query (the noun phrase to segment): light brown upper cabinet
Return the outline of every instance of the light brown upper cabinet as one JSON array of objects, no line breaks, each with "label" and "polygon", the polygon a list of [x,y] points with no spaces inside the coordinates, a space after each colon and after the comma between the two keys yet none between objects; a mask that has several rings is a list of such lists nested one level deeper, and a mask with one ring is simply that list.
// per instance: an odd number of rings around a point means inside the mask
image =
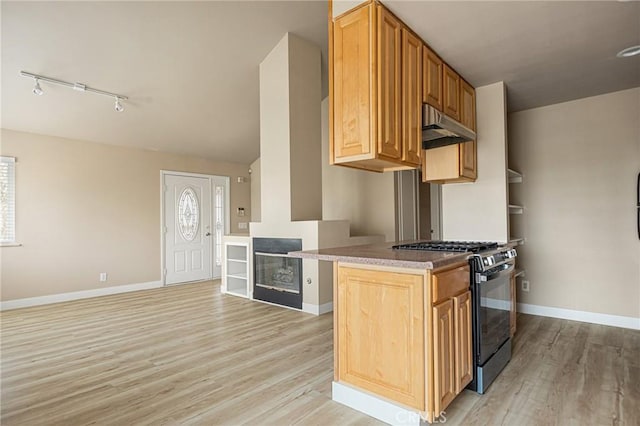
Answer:
[{"label": "light brown upper cabinet", "polygon": [[446,64],[444,64],[443,71],[443,112],[450,117],[456,120],[460,121],[460,78],[458,74]]},{"label": "light brown upper cabinet", "polygon": [[[477,175],[477,157],[476,140],[423,151],[422,172],[422,182],[447,183],[476,181]],[[476,123],[475,89],[459,77],[457,77],[460,86],[459,95],[460,122],[475,131]]]},{"label": "light brown upper cabinet", "polygon": [[377,52],[378,64],[378,101],[379,105],[378,112],[378,155],[393,160],[400,160],[402,155],[401,146],[401,30],[401,22],[384,8],[378,8],[377,21],[377,34],[378,48]]},{"label": "light brown upper cabinet", "polygon": [[403,102],[402,115],[402,160],[417,167],[421,165],[422,137],[422,49],[423,45],[420,39],[412,33],[406,28],[402,28],[402,98]]},{"label": "light brown upper cabinet", "polygon": [[476,130],[476,116],[475,93],[474,88],[464,80],[460,79],[460,123],[474,131]]},{"label": "light brown upper cabinet", "polygon": [[443,109],[443,87],[442,83],[443,73],[443,61],[432,51],[425,45],[423,48],[423,97],[422,101],[436,108],[441,112]]},{"label": "light brown upper cabinet", "polygon": [[[460,89],[460,122],[474,131],[476,131],[476,114],[475,91],[472,86],[461,78]],[[460,175],[464,178],[471,180],[477,179],[477,153],[476,140],[460,144]]]},{"label": "light brown upper cabinet", "polygon": [[334,22],[333,27],[333,102],[329,102],[333,111],[333,156],[336,162],[345,158],[371,158],[374,154],[374,150],[370,143],[375,131],[375,121],[371,114],[372,102],[370,67],[372,58],[370,34],[371,30],[371,7],[366,7],[354,11]]},{"label": "light brown upper cabinet", "polygon": [[467,83],[433,51],[402,21],[377,1],[370,0],[334,18],[330,11],[329,18],[329,91],[330,163],[379,172],[422,168],[423,180],[438,183],[475,181],[476,177],[476,141],[461,144],[422,151],[422,104],[427,103],[452,118],[475,130],[475,93],[473,88]]},{"label": "light brown upper cabinet", "polygon": [[404,24],[379,3],[371,2],[357,7],[335,19],[330,26],[330,151],[331,163],[380,172],[415,168],[420,166],[422,67],[421,57],[422,41],[404,28]]}]

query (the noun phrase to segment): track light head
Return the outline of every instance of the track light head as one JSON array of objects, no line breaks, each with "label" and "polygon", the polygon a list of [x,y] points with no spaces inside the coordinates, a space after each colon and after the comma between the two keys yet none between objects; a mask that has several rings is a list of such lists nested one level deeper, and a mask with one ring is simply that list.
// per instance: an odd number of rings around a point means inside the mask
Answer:
[{"label": "track light head", "polygon": [[119,97],[116,97],[115,100],[115,108],[114,106],[115,111],[119,112],[123,112],[124,110],[124,108],[121,103]]},{"label": "track light head", "polygon": [[34,94],[39,96],[43,94],[43,91],[39,83],[39,80],[37,79],[33,79],[35,80],[35,84],[33,89],[32,90],[32,91]]}]

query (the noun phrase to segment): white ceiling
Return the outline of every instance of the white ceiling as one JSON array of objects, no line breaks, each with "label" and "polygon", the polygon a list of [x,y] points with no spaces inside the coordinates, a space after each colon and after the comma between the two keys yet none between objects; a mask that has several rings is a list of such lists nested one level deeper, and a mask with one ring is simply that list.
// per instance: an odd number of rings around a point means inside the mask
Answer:
[{"label": "white ceiling", "polygon": [[640,55],[632,58],[616,58],[616,53],[627,47],[640,44],[640,2],[598,1],[478,1],[464,2],[398,1],[392,0],[385,3],[476,88],[501,80],[506,82],[508,89],[508,105],[511,112],[640,86]]},{"label": "white ceiling", "polygon": [[[327,14],[326,1],[131,2],[2,2],[2,127],[90,141],[195,155],[215,159],[248,163],[259,156],[259,64],[288,30],[321,45],[326,68]],[[640,86],[640,58],[615,59],[615,53],[625,47],[640,43],[640,2],[595,1],[577,2],[476,2],[386,1],[388,5],[475,87],[503,80],[508,84],[510,110],[514,111],[633,87]],[[44,96],[32,95],[32,80],[18,76],[21,69],[129,96],[124,113],[115,113],[112,100],[43,83]]]},{"label": "white ceiling", "polygon": [[[6,128],[105,143],[187,154],[248,164],[259,156],[259,64],[288,30],[324,47],[326,59],[327,33],[327,2],[217,2],[8,2],[2,1],[2,126]],[[44,95],[36,96],[31,93],[33,80],[19,76],[20,69],[129,96],[124,113],[115,113],[113,100],[100,96],[78,92],[43,82]]]}]

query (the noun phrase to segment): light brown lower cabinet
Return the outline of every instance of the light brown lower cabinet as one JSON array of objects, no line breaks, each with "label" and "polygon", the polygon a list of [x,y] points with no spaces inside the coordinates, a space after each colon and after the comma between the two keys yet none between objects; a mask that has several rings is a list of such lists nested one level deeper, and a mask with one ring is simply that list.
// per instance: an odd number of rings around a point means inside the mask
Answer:
[{"label": "light brown lower cabinet", "polygon": [[344,267],[339,269],[338,290],[338,320],[336,329],[338,333],[338,368],[340,380],[409,406],[424,410],[425,399],[424,394],[424,276],[391,272],[382,272],[354,267]]},{"label": "light brown lower cabinet", "polygon": [[456,394],[460,393],[472,381],[473,377],[472,346],[472,321],[471,292],[467,291],[453,298],[454,304],[454,314],[456,354],[455,358],[456,362],[455,368],[456,372]]},{"label": "light brown lower cabinet", "polygon": [[334,266],[334,299],[336,306],[334,321],[335,380],[388,399],[421,412],[432,423],[473,378],[472,362],[471,307],[468,264],[460,263],[437,271],[342,263],[336,262]]},{"label": "light brown lower cabinet", "polygon": [[434,345],[434,369],[435,377],[434,386],[435,412],[440,413],[455,398],[456,394],[455,347],[453,308],[453,301],[450,299],[433,307],[434,323],[433,331]]}]

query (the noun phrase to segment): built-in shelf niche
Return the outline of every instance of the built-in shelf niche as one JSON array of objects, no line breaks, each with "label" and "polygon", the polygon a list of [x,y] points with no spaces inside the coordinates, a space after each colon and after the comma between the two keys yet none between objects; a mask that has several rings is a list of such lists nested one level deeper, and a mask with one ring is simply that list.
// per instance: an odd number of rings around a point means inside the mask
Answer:
[{"label": "built-in shelf niche", "polygon": [[[523,183],[523,174],[513,169],[509,168],[507,170],[508,184],[519,184]],[[510,215],[523,215],[524,211],[524,206],[517,204],[511,202],[511,195],[510,193],[509,198],[508,210]],[[512,235],[512,225],[510,220],[509,228],[510,242],[511,243],[519,246],[525,244],[525,239],[526,238]],[[525,274],[525,270],[521,268],[515,269],[514,278],[524,278]]]},{"label": "built-in shelf niche", "polygon": [[250,264],[249,260],[250,252],[249,243],[234,241],[225,241],[223,245],[224,248],[222,274],[222,285],[221,289],[223,293],[247,298],[251,298],[249,274],[250,272]]}]

